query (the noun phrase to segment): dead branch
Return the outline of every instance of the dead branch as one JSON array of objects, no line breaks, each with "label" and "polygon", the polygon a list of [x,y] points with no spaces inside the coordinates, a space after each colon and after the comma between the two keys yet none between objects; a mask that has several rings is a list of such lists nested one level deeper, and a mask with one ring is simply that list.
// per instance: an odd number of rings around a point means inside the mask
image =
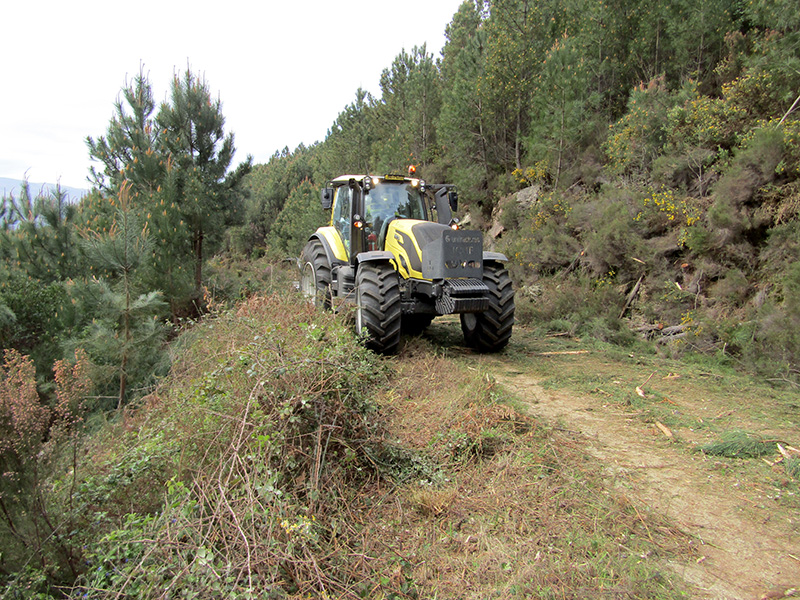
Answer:
[{"label": "dead branch", "polygon": [[569,266],[560,273],[560,277],[563,279],[576,268],[579,262],[581,257],[585,255],[586,249],[583,249],[578,253],[572,261]]},{"label": "dead branch", "polygon": [[644,274],[642,274],[631,291],[627,296],[625,304],[620,313],[619,318],[623,318],[632,303],[635,299],[639,292],[642,282],[644,278]]}]

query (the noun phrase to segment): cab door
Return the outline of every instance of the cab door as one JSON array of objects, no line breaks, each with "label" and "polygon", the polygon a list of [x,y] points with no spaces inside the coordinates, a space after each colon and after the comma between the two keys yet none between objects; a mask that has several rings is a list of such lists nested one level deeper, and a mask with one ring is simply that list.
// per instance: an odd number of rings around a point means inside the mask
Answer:
[{"label": "cab door", "polygon": [[352,235],[352,204],[353,196],[352,191],[349,186],[344,185],[337,188],[332,216],[332,224],[339,234],[346,252],[348,261],[351,255]]}]

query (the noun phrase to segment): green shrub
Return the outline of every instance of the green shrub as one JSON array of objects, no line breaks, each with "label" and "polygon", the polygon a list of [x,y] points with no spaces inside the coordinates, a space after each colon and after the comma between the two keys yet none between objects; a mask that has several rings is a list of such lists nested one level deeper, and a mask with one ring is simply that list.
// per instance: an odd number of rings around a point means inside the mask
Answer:
[{"label": "green shrub", "polygon": [[[346,561],[346,532],[340,529],[338,511],[350,485],[379,475],[376,467],[386,456],[373,397],[386,376],[379,359],[359,345],[354,335],[330,313],[320,313],[292,293],[248,298],[236,311],[210,319],[186,333],[177,348],[183,348],[171,375],[151,398],[129,434],[130,423],[109,438],[82,489],[90,514],[105,516],[93,524],[100,537],[87,541],[90,564],[74,595],[113,596],[124,586],[128,593],[141,598],[175,589],[188,596],[215,594],[221,597],[257,593],[267,597],[325,589],[345,576],[339,569]],[[334,553],[321,553],[319,543],[333,535],[339,536]]]},{"label": "green shrub", "polygon": [[61,357],[60,341],[66,329],[65,316],[69,302],[65,285],[59,282],[47,284],[27,277],[19,273],[0,284],[0,303],[4,304],[14,318],[6,318],[0,331],[0,340],[5,348],[14,348],[32,357],[40,377],[48,379],[54,361]]}]

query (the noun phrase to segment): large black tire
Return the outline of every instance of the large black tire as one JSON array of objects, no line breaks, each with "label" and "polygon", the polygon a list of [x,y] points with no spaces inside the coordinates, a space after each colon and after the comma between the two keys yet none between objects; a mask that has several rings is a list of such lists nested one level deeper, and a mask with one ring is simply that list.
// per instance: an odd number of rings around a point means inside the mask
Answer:
[{"label": "large black tire", "polygon": [[461,326],[467,345],[481,352],[496,352],[502,350],[508,343],[511,337],[515,311],[513,286],[508,272],[502,264],[490,263],[484,266],[483,282],[489,287],[489,308],[482,313],[469,313],[461,314]]},{"label": "large black tire", "polygon": [[306,245],[301,253],[300,262],[301,272],[300,291],[308,300],[318,307],[330,309],[332,305],[331,294],[331,267],[322,243],[316,239],[312,239]]},{"label": "large black tire", "polygon": [[394,354],[399,346],[401,331],[401,301],[398,275],[389,263],[377,264],[366,263],[359,267],[356,278],[356,314],[355,325],[357,334],[364,336],[365,345],[373,351],[384,354]]}]

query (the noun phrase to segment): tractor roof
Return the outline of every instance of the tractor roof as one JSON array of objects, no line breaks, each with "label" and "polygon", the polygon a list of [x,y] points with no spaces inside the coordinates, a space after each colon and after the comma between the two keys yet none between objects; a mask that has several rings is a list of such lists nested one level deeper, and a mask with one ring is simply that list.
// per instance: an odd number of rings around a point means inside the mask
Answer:
[{"label": "tractor roof", "polygon": [[[420,181],[416,178],[406,177],[402,175],[389,174],[380,176],[372,175],[370,176],[388,182]],[[331,184],[343,184],[352,179],[358,181],[362,180],[367,176],[363,174],[359,175],[341,175],[331,180]]]},{"label": "tractor roof", "polygon": [[362,180],[366,175],[342,175],[330,181],[333,183],[347,183],[350,179],[354,179],[358,181]]}]

